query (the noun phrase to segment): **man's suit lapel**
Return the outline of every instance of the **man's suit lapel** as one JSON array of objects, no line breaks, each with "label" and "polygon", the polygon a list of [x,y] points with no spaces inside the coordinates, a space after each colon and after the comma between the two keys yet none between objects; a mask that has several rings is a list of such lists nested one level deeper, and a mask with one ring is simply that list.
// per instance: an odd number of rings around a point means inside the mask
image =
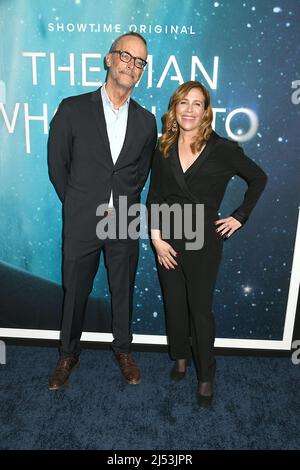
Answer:
[{"label": "man's suit lapel", "polygon": [[92,109],[97,126],[107,154],[113,164],[110,147],[105,118],[102,100],[101,97],[101,87],[99,89],[92,93],[91,102],[92,100]]},{"label": "man's suit lapel", "polygon": [[127,154],[131,141],[134,137],[135,120],[136,108],[134,101],[131,98],[129,102],[128,116],[125,137],[123,145],[117,160],[114,167],[118,168],[122,163],[122,162]]}]

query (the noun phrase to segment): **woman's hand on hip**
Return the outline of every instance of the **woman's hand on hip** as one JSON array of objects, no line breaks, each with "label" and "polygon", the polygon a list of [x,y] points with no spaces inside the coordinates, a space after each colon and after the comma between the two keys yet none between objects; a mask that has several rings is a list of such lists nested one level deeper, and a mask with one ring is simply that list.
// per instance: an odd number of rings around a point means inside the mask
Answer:
[{"label": "woman's hand on hip", "polygon": [[178,264],[174,258],[178,255],[177,254],[170,244],[165,241],[161,239],[153,239],[152,242],[156,252],[158,258],[158,262],[167,269],[175,269],[175,268]]},{"label": "woman's hand on hip", "polygon": [[217,233],[222,236],[226,234],[227,239],[228,238],[237,230],[243,225],[233,217],[231,216],[226,218],[215,221],[215,225],[218,225],[218,228],[216,230]]}]

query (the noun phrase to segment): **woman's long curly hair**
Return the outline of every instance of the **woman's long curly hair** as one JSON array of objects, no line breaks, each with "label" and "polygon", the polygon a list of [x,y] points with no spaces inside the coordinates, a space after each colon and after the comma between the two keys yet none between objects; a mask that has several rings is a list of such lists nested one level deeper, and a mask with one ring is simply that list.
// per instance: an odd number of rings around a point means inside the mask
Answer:
[{"label": "woman's long curly hair", "polygon": [[171,147],[178,137],[179,129],[176,119],[176,106],[189,92],[192,88],[199,88],[203,94],[205,99],[205,112],[197,134],[191,145],[191,149],[194,154],[200,151],[203,146],[208,140],[212,132],[212,125],[213,115],[210,97],[208,90],[198,81],[188,81],[179,86],[171,97],[167,113],[163,117],[163,133],[159,141],[159,148],[165,158],[168,157]]}]

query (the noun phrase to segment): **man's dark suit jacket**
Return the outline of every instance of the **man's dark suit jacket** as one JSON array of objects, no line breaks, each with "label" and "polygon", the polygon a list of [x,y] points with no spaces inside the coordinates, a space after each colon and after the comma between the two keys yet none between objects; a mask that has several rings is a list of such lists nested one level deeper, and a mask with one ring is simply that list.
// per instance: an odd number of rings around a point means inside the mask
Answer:
[{"label": "man's dark suit jacket", "polygon": [[96,238],[96,225],[100,218],[95,215],[98,205],[109,202],[111,191],[113,189],[114,206],[118,210],[118,196],[127,196],[128,205],[140,202],[140,193],[146,181],[150,168],[152,154],[156,145],[157,133],[156,122],[153,114],[141,107],[138,103],[131,99],[129,105],[127,127],[123,146],[115,165],[112,160],[101,96],[101,88],[93,92],[64,99],[61,103],[50,125],[48,144],[48,160],[49,176],[64,207],[64,235],[79,240],[91,240]]}]

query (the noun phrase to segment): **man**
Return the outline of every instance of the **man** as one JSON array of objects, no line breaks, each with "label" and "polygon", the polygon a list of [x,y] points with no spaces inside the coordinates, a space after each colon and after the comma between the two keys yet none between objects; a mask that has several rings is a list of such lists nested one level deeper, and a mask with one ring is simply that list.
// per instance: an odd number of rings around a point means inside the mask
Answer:
[{"label": "man", "polygon": [[96,214],[97,207],[106,202],[108,209],[105,214],[106,218],[118,217],[119,196],[126,196],[128,205],[139,203],[141,191],[147,178],[157,137],[155,117],[129,97],[140,78],[147,63],[147,48],[145,39],[137,33],[127,33],[116,39],[105,58],[108,71],[106,83],[97,91],[65,99],[61,103],[51,123],[48,144],[48,162],[50,178],[63,205],[64,224],[63,233],[63,275],[64,297],[60,357],[54,371],[49,380],[49,390],[57,390],[66,384],[72,371],[79,366],[80,343],[87,301],[99,265],[100,253],[104,251],[112,302],[112,329],[113,339],[112,348],[126,382],[135,385],[140,382],[140,371],[131,354],[131,323],[134,283],[138,257],[138,240],[98,237],[96,233],[96,226],[99,219]]}]

